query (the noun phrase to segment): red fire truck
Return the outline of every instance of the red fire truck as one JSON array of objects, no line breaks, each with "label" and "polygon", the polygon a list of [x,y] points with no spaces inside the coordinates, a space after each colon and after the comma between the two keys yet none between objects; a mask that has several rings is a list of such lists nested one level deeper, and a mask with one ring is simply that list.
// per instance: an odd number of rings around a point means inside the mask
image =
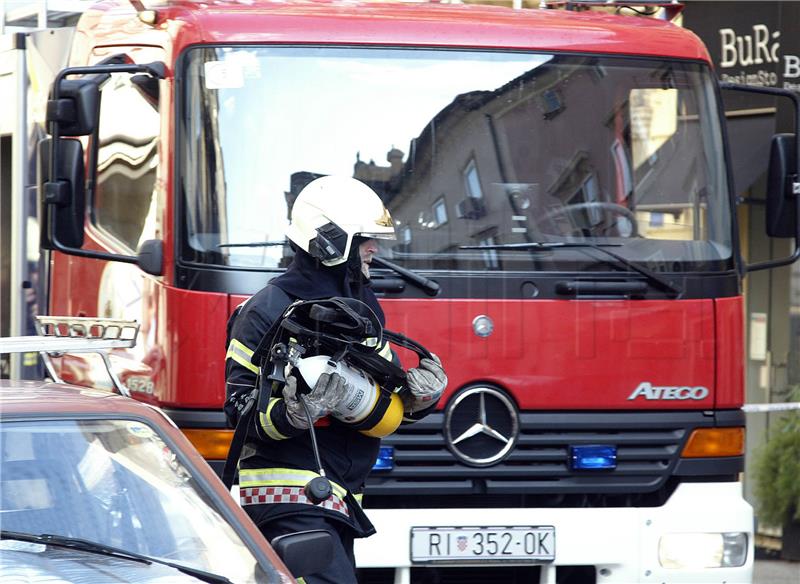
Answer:
[{"label": "red fire truck", "polygon": [[[69,67],[57,74],[47,107],[49,137],[39,147],[42,247],[51,251],[48,277],[51,314],[135,318],[142,324],[138,352],[116,354],[113,366],[133,396],[164,408],[211,462],[223,460],[231,437],[221,413],[226,321],[233,308],[279,273],[291,259],[284,235],[293,201],[304,185],[320,175],[343,174],[363,180],[380,194],[396,223],[397,240],[384,245],[372,278],[391,327],[416,339],[443,358],[450,380],[439,411],[386,439],[363,502],[379,533],[356,548],[365,581],[422,582],[750,582],[753,557],[753,513],[740,494],[744,447],[742,278],[747,271],[791,263],[800,255],[749,267],[741,260],[721,94],[706,50],[696,36],[664,19],[608,13],[656,12],[671,18],[675,3],[646,3],[629,11],[606,1],[600,14],[575,1],[532,10],[468,5],[246,0],[138,2],[108,0],[83,13],[72,42]],[[768,234],[798,239],[797,134],[774,138],[768,178]],[[71,382],[95,383],[92,363],[64,358],[60,375]],[[788,91],[739,88],[789,98]]]}]

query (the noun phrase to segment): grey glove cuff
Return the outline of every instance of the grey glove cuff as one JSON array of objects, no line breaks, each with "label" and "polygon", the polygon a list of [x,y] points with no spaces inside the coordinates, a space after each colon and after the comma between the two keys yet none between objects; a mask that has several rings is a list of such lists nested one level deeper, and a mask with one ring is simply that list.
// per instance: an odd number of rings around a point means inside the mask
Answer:
[{"label": "grey glove cuff", "polygon": [[283,391],[284,400],[287,419],[292,426],[298,429],[308,429],[309,426],[307,417],[301,403],[297,398],[296,393],[296,379],[292,376],[288,376]]},{"label": "grey glove cuff", "polygon": [[410,369],[407,373],[407,384],[411,394],[406,400],[405,407],[406,412],[413,413],[429,407],[434,402],[440,398],[447,384],[448,380],[440,361],[436,355],[432,355],[433,359],[422,358],[419,368]]}]

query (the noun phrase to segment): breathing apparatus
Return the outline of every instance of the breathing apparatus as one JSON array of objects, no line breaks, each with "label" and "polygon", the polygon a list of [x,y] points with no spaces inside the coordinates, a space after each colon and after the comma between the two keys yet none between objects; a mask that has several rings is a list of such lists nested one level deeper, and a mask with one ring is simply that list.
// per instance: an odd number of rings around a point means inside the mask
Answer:
[{"label": "breathing apparatus", "polygon": [[[344,378],[347,390],[345,396],[337,407],[331,411],[331,415],[341,421],[352,424],[357,424],[363,422],[371,412],[373,406],[378,399],[381,391],[380,386],[367,374],[362,371],[342,362],[332,364],[330,356],[324,355],[319,355],[291,360],[288,368],[296,369],[302,381],[309,387],[314,387],[323,373],[336,373]],[[392,429],[396,428],[399,423],[399,419]],[[402,417],[402,405],[400,415]]]},{"label": "breathing apparatus", "polygon": [[391,433],[402,422],[403,410],[401,395],[406,389],[406,372],[379,353],[386,341],[413,351],[421,358],[431,358],[431,354],[425,347],[401,334],[383,329],[375,313],[364,303],[356,299],[335,297],[323,300],[298,301],[289,306],[263,339],[254,353],[252,361],[261,363],[262,380],[256,406],[258,412],[265,413],[271,396],[276,390],[280,391],[291,373],[297,380],[296,397],[303,407],[308,421],[312,447],[320,476],[313,479],[305,486],[305,494],[312,503],[319,503],[330,497],[332,489],[320,460],[312,418],[302,397],[311,391],[323,373],[337,373],[345,379],[347,391],[345,397],[331,413],[334,418],[369,436],[382,436]]}]

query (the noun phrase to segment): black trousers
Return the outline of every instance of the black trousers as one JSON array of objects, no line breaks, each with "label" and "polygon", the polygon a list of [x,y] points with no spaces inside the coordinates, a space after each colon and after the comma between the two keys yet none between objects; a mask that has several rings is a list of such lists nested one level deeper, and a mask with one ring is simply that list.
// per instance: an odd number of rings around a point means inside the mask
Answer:
[{"label": "black trousers", "polygon": [[263,510],[265,506],[259,505],[247,505],[245,509],[268,541],[282,535],[309,530],[324,530],[331,534],[333,541],[333,559],[330,565],[324,570],[318,573],[303,576],[303,581],[307,584],[357,584],[355,568],[354,545],[354,535],[353,530],[343,523],[335,520],[329,519],[317,513],[299,513],[273,518],[263,519]]}]

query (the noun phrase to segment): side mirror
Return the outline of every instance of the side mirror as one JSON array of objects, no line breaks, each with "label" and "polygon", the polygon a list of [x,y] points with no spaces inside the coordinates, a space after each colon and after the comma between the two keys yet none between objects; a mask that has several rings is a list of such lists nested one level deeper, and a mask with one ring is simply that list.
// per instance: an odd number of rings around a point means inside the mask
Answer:
[{"label": "side mirror", "polygon": [[[81,248],[84,240],[84,222],[85,218],[84,157],[83,146],[77,138],[58,138],[54,144],[52,137],[41,141],[39,145],[37,170],[41,207],[42,226],[40,243],[43,249],[57,249],[52,236],[60,243],[69,247]],[[54,145],[58,151],[56,155],[57,160],[56,177],[50,176],[51,149]]]},{"label": "side mirror", "polygon": [[798,181],[796,157],[796,143],[795,136],[791,134],[780,134],[773,137],[771,145],[767,183],[766,202],[766,232],[771,237],[779,237],[784,238],[795,237],[797,231],[796,226],[798,218],[794,199],[798,197],[800,193],[793,193],[793,186]]},{"label": "side mirror", "polygon": [[[146,91],[157,96],[157,80],[166,77],[166,66],[162,63],[132,64],[123,55],[114,57],[104,64],[66,68],[58,73],[53,83],[52,93],[47,105],[47,126],[52,138],[41,141],[38,154],[39,187],[41,195],[43,226],[41,240],[41,247],[80,257],[137,264],[148,274],[161,275],[163,270],[163,242],[154,240],[145,242],[137,255],[126,255],[83,249],[85,209],[86,201],[84,155],[81,142],[73,138],[62,138],[62,136],[92,136],[93,149],[90,153],[93,180],[95,172],[101,86],[109,79],[112,73],[141,74],[152,77],[155,81],[155,85],[140,78],[137,86],[147,87]],[[66,79],[81,74],[80,79]]]},{"label": "side mirror", "polygon": [[[59,135],[66,136],[81,136],[93,134],[96,129],[100,104],[100,80],[93,77],[83,79],[65,79],[61,78],[58,82],[58,99],[50,99],[47,103],[46,121],[48,130],[51,122],[58,123]],[[104,79],[109,77],[105,74]]]},{"label": "side mirror", "polygon": [[298,578],[323,571],[329,566],[333,558],[333,543],[332,536],[324,530],[310,530],[275,537],[270,543],[274,550],[294,576]]},{"label": "side mirror", "polygon": [[800,138],[800,94],[792,90],[777,88],[735,84],[723,82],[719,84],[721,89],[739,91],[791,99],[793,105],[795,134],[778,134],[772,140],[768,174],[766,208],[767,223],[766,228],[767,234],[772,237],[794,237],[794,250],[791,255],[785,257],[743,266],[746,273],[789,265],[800,259],[800,223],[800,180],[798,176],[800,152],[798,145]]}]

